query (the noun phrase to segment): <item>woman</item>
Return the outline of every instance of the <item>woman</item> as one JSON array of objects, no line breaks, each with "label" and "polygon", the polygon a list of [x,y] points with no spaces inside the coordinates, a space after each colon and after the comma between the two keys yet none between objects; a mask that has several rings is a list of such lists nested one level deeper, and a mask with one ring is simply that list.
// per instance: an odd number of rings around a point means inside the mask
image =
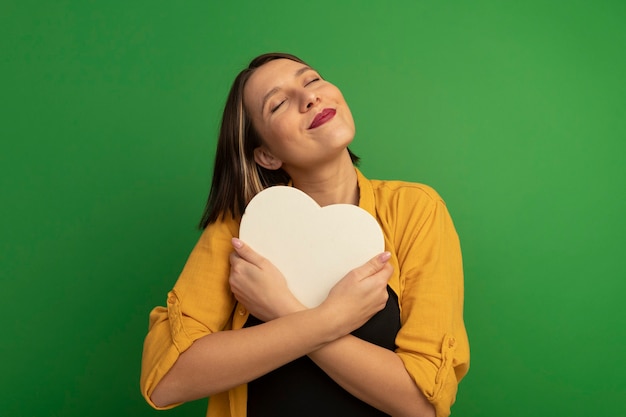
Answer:
[{"label": "woman", "polygon": [[[201,224],[205,229],[167,300],[167,307],[155,307],[150,316],[150,328],[144,344],[141,387],[146,400],[155,408],[169,408],[182,402],[210,396],[208,416],[326,416],[341,415],[448,416],[459,382],[468,370],[469,348],[463,321],[463,276],[458,238],[443,200],[428,186],[395,181],[390,182],[367,180],[353,165],[358,159],[347,149],[356,134],[352,115],[339,89],[298,58],[287,54],[268,54],[256,58],[236,78],[227,100],[222,123],[210,196]],[[310,195],[320,206],[339,203],[357,204],[376,218],[384,233],[386,251],[340,279],[320,306],[308,310],[291,294],[280,271],[237,238],[240,218],[248,201],[264,187],[288,183]]]}]

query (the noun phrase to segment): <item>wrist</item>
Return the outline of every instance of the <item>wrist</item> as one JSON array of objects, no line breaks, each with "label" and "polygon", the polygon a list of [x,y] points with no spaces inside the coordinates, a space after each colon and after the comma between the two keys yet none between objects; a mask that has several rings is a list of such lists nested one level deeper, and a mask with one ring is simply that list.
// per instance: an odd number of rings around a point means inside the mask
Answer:
[{"label": "wrist", "polygon": [[337,309],[333,304],[325,301],[317,307],[314,308],[319,318],[319,322],[324,326],[325,330],[324,340],[328,343],[334,341],[350,333],[353,329],[349,328],[349,325],[345,318]]},{"label": "wrist", "polygon": [[280,317],[299,312],[307,309],[308,308],[301,303],[294,297],[284,302],[281,307],[278,308],[277,313],[277,317]]}]

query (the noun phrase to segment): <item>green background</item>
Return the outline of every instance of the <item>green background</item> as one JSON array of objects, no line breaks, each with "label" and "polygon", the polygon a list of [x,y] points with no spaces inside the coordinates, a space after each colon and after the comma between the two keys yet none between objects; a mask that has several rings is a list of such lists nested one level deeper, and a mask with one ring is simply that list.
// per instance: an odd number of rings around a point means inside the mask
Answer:
[{"label": "green background", "polygon": [[[472,368],[461,386],[453,416],[626,416],[625,281],[626,2],[618,1],[406,1],[402,2],[156,1],[4,1],[0,2],[0,196],[0,270],[2,309],[0,392],[0,416],[156,416],[141,398],[138,386],[141,350],[151,307],[162,305],[199,234],[196,228],[208,191],[219,118],[232,78],[255,55],[277,49],[303,57],[343,90],[358,126],[353,150],[363,158],[362,171],[370,177],[424,182],[436,188],[447,201],[462,240],[466,274],[466,321],[472,348]],[[198,401],[159,415],[202,416],[207,401]]]}]

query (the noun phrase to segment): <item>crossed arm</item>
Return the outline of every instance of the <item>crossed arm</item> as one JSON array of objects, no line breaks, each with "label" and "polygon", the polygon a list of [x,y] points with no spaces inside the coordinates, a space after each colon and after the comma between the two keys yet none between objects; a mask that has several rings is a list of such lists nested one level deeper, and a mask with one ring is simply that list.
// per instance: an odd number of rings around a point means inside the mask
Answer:
[{"label": "crossed arm", "polygon": [[250,381],[299,357],[307,355],[344,389],[364,401],[386,413],[395,416],[435,416],[434,409],[411,379],[399,357],[393,352],[349,335],[384,307],[387,300],[386,286],[393,269],[388,262],[389,254],[382,254],[346,275],[331,291],[327,299],[319,307],[307,309],[290,293],[283,277],[273,265],[235,238],[232,244],[235,250],[230,258],[231,272],[229,277],[231,288],[236,297],[251,313],[266,322],[258,326],[237,330],[212,333],[197,340],[185,351],[153,391],[151,399],[158,407],[205,397]]}]

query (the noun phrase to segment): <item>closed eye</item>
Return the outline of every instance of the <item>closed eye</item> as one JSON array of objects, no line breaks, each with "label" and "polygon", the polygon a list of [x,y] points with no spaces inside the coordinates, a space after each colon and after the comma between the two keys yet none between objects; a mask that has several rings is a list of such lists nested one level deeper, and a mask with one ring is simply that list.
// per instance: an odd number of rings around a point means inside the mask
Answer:
[{"label": "closed eye", "polygon": [[282,101],[272,108],[271,109],[270,111],[271,113],[275,113],[282,105],[283,104],[284,104],[286,100],[284,100]]},{"label": "closed eye", "polygon": [[317,78],[313,79],[305,84],[305,86],[307,86],[315,82],[320,80],[320,78]]}]

